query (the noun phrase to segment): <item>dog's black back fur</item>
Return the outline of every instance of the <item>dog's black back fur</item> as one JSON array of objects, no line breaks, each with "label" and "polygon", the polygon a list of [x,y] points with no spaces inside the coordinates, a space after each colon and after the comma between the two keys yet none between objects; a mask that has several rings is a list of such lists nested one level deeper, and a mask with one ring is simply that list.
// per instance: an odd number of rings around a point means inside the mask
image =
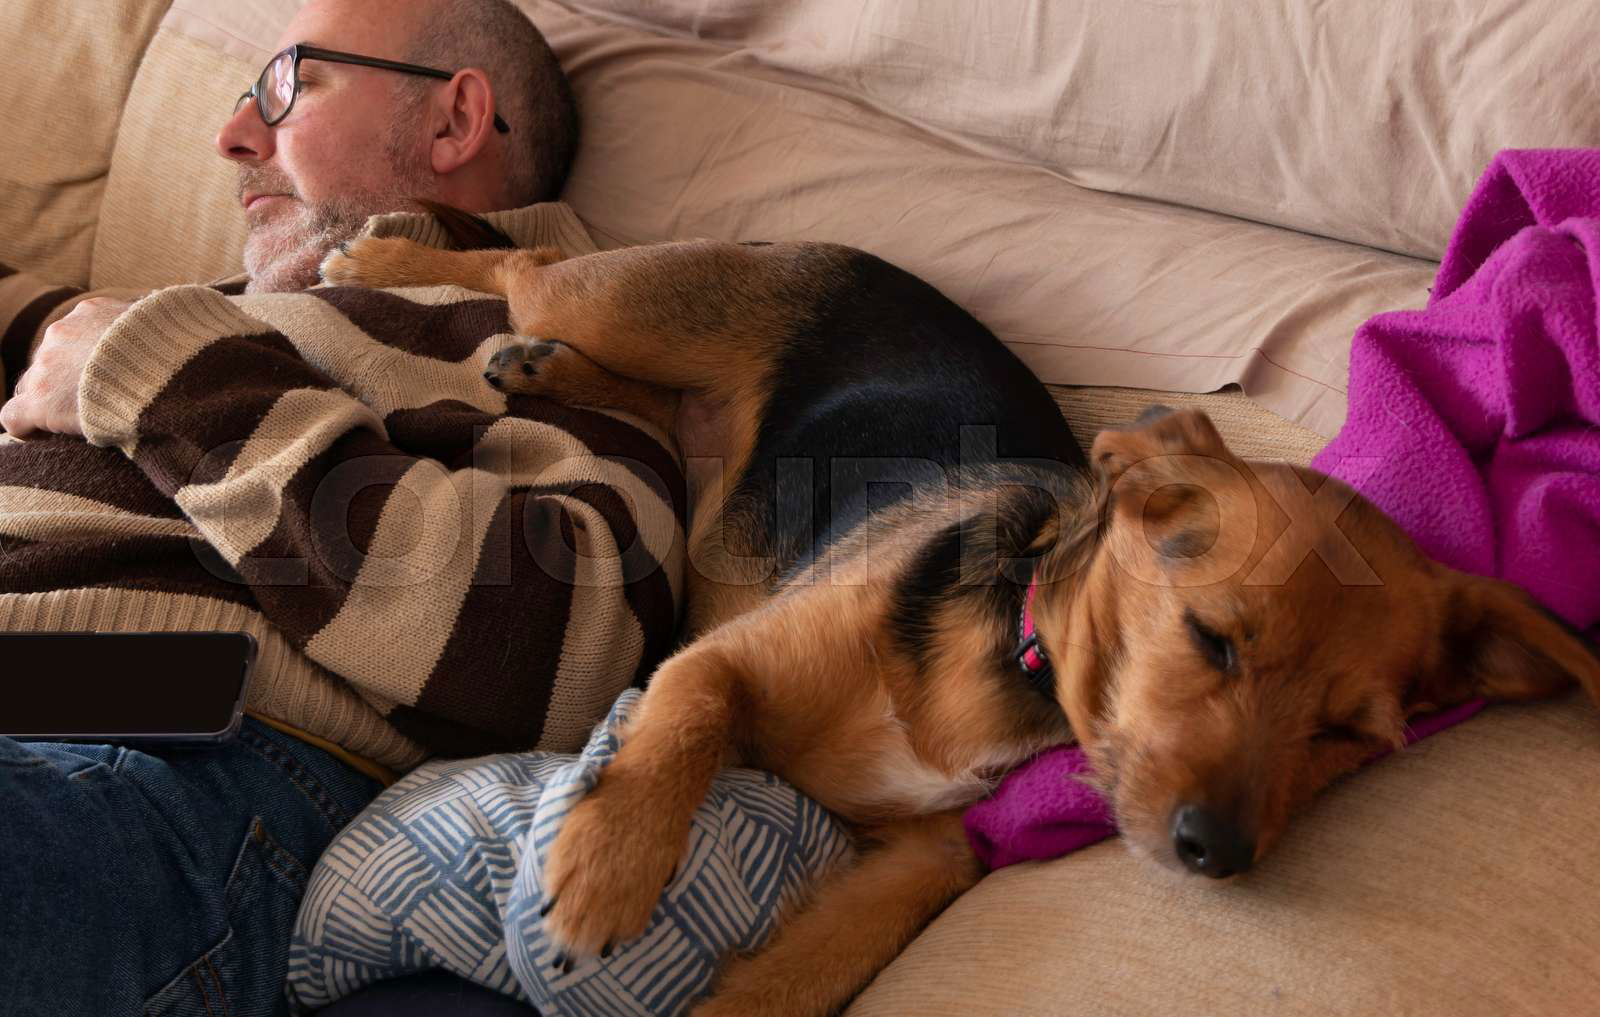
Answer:
[{"label": "dog's black back fur", "polygon": [[1060,411],[1040,381],[983,325],[927,283],[871,255],[853,251],[844,261],[847,284],[832,287],[810,318],[797,324],[774,371],[771,393],[748,467],[727,508],[753,514],[782,575],[805,567],[831,543],[872,514],[930,485],[945,483],[951,470],[1001,461],[1047,461],[1053,469],[1086,469],[1085,459]]},{"label": "dog's black back fur", "polygon": [[[929,284],[871,254],[831,244],[805,244],[832,281],[805,314],[797,312],[772,373],[770,393],[749,462],[723,510],[752,519],[759,551],[775,558],[774,581],[819,559],[827,546],[873,514],[931,485],[949,483],[959,469],[1009,462],[1032,462],[1052,472],[1085,470],[1088,465],[1064,418],[1042,383],[987,328]],[[515,242],[484,219],[434,202],[415,199],[436,217],[458,249],[508,248]]]}]

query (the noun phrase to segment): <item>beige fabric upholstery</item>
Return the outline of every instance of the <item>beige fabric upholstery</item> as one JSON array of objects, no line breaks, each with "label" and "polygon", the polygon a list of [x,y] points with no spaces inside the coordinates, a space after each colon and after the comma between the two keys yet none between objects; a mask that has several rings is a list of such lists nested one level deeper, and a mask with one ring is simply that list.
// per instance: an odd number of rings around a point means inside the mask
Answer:
[{"label": "beige fabric upholstery", "polygon": [[1206,411],[1233,452],[1246,459],[1278,460],[1306,466],[1327,441],[1318,433],[1285,421],[1233,387],[1215,393],[1195,394],[1120,388],[1048,386],[1086,454],[1096,434],[1104,428],[1128,424],[1149,406],[1160,403],[1175,408],[1198,408]]},{"label": "beige fabric upholstery", "polygon": [[1472,182],[1497,149],[1600,144],[1600,105],[1593,100],[1594,7],[1569,0],[1339,0],[1195,0],[1123,4],[1101,0],[814,0],[792,3],[745,0],[573,0],[577,7],[719,43],[726,64],[748,74],[781,67],[813,76],[815,85],[925,126],[969,149],[1047,167],[1073,183],[1110,192],[1145,196],[1436,259]]},{"label": "beige fabric upholstery", "polygon": [[660,39],[569,16],[552,16],[547,23],[572,64],[588,132],[565,196],[603,243],[631,243],[664,237],[831,240],[870,250],[926,278],[985,322],[1045,381],[1207,392],[1233,382],[1277,413],[1331,437],[1343,419],[1349,337],[1362,320],[1385,308],[1421,305],[1434,270],[1432,264],[1204,212],[1085,190],[1040,167],[983,158],[840,97],[809,89],[792,76],[753,66],[701,41]]},{"label": "beige fabric upholstery", "polygon": [[172,0],[170,11],[163,20],[163,25],[229,55],[245,61],[252,68],[233,90],[234,96],[244,91],[262,67],[282,29],[306,0]]},{"label": "beige fabric upholstery", "polygon": [[232,165],[218,155],[212,141],[238,97],[260,72],[281,29],[301,4],[301,0],[173,0],[150,44],[128,100],[118,138],[94,259],[93,285],[155,287],[233,275],[239,271],[244,232]]},{"label": "beige fabric upholstery", "polygon": [[238,271],[244,235],[243,217],[235,196],[233,167],[214,152],[211,142],[237,98],[267,58],[251,60],[233,56],[163,25],[154,38],[129,96],[117,142],[94,250],[92,285],[147,287],[207,280]]},{"label": "beige fabric upholstery", "polygon": [[141,53],[166,8],[168,0],[6,0],[0,4],[0,39],[5,39],[4,59],[0,59],[0,160],[0,261],[58,284],[83,286],[90,278],[90,257],[116,129]]},{"label": "beige fabric upholstery", "polygon": [[1500,706],[1341,781],[1311,805],[1259,869],[1224,886],[1155,869],[1113,840],[1056,861],[1001,869],[953,904],[849,1010],[849,1017],[968,1017],[972,1015],[1108,1017],[1273,1015],[1279,1017],[1567,1017],[1595,1013],[1600,934],[1595,918],[1600,885],[1595,849],[1600,830],[1593,789],[1600,783],[1600,719],[1590,704],[1573,699],[1559,704]]},{"label": "beige fabric upholstery", "polygon": [[[523,0],[568,66],[583,110],[584,142],[565,197],[606,246],[691,237],[831,240],[867,249],[927,278],[989,325],[1047,382],[1206,392],[1234,383],[1278,414],[1329,437],[1343,420],[1349,336],[1361,321],[1380,310],[1423,303],[1433,264],[1201,211],[1084,189],[1037,165],[990,159],[838,95],[805,76],[731,58],[720,44],[658,36],[571,10],[550,0]],[[264,56],[294,0],[258,0],[237,7],[184,0],[163,23],[130,98],[96,255],[95,284],[156,285],[235,272],[242,234],[231,172],[210,146],[222,115]],[[174,101],[180,111],[158,135],[149,129]],[[254,42],[256,59],[234,54]]]}]

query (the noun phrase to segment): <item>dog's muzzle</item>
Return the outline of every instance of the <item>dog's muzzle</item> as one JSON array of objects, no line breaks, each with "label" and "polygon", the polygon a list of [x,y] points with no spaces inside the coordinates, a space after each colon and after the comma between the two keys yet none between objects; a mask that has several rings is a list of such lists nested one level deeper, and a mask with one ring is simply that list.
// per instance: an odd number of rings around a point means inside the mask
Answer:
[{"label": "dog's muzzle", "polygon": [[1254,860],[1255,842],[1235,825],[1204,806],[1185,804],[1174,810],[1171,823],[1171,836],[1177,856],[1190,871],[1219,879],[1247,870]]}]

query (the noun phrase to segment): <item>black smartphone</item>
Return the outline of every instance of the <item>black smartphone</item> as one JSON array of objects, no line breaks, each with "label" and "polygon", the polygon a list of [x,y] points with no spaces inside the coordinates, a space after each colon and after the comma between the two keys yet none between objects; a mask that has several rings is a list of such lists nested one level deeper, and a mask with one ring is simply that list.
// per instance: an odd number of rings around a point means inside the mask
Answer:
[{"label": "black smartphone", "polygon": [[64,633],[0,632],[0,735],[38,741],[220,743],[236,735],[242,719],[246,687],[257,654],[256,639],[242,632]]}]

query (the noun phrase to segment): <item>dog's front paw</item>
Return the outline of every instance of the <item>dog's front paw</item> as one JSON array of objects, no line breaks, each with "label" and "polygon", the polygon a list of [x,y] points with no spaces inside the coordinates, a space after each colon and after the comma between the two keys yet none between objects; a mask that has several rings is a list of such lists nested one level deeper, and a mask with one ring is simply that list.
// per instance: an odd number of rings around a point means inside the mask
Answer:
[{"label": "dog's front paw", "polygon": [[436,251],[406,238],[362,236],[336,247],[322,261],[320,268],[322,280],[328,284],[377,288],[422,285],[438,280],[421,278]]},{"label": "dog's front paw", "polygon": [[687,829],[663,814],[658,797],[626,780],[611,779],[609,774],[567,817],[546,861],[543,880],[546,897],[546,931],[562,952],[560,962],[570,964],[574,958],[593,955],[608,956],[612,947],[643,934],[660,898],[673,879],[687,841]]}]

